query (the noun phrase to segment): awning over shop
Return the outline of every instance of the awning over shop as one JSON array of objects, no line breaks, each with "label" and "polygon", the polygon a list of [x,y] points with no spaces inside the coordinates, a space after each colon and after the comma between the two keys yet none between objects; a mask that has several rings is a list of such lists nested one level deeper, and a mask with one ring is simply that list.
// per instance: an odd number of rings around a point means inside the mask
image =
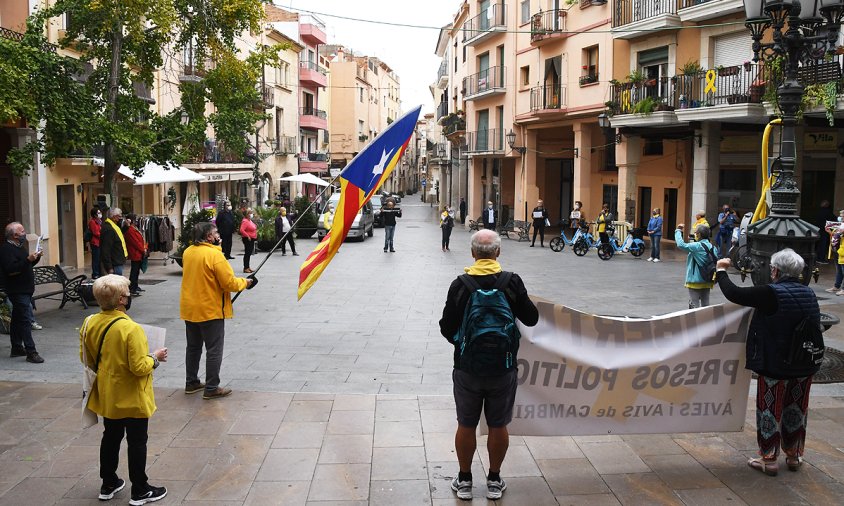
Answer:
[{"label": "awning over shop", "polygon": [[143,185],[167,183],[172,183],[203,180],[205,176],[186,168],[182,167],[168,168],[152,162],[148,162],[143,168],[142,176],[136,177],[131,169],[123,165],[118,169],[118,173],[133,180],[135,185]]},{"label": "awning over shop", "polygon": [[251,179],[253,178],[253,173],[251,170],[239,171],[212,171],[203,170],[199,174],[205,178],[200,182],[210,182],[233,181]]}]

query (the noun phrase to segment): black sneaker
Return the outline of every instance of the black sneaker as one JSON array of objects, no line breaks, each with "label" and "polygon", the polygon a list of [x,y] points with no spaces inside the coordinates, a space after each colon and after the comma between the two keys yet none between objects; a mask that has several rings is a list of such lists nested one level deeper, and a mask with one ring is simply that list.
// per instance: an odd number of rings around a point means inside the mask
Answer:
[{"label": "black sneaker", "polygon": [[104,501],[112,499],[116,493],[122,490],[125,486],[125,481],[119,478],[117,484],[110,486],[103,485],[100,490],[99,497],[98,495],[99,500]]},{"label": "black sneaker", "polygon": [[205,389],[205,384],[198,380],[197,382],[186,384],[185,391],[186,394],[191,394],[196,393]]},{"label": "black sneaker", "polygon": [[28,354],[27,353],[25,349],[26,348],[13,346],[11,350],[10,357],[10,358],[26,356]]},{"label": "black sneaker", "polygon": [[157,487],[149,486],[148,490],[141,494],[133,494],[129,504],[133,506],[140,506],[147,503],[157,501],[163,498],[167,495],[167,489],[164,487]]},{"label": "black sneaker", "polygon": [[26,353],[26,361],[32,363],[39,364],[44,362],[44,360],[37,352]]}]

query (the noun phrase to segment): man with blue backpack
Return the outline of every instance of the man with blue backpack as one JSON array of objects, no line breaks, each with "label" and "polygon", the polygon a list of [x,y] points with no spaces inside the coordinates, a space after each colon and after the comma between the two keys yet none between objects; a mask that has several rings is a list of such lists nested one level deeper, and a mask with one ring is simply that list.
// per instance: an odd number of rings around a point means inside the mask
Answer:
[{"label": "man with blue backpack", "polygon": [[451,485],[459,499],[472,500],[472,486],[471,464],[476,448],[476,428],[483,410],[489,430],[487,445],[489,456],[489,473],[487,477],[487,499],[499,500],[507,486],[500,476],[500,470],[509,445],[507,426],[512,419],[517,383],[516,363],[520,334],[515,322],[516,318],[527,326],[534,326],[538,321],[538,310],[529,298],[523,282],[516,273],[502,271],[497,259],[500,254],[500,236],[493,230],[480,230],[471,237],[471,250],[475,263],[451,283],[440,324],[441,334],[454,345],[453,387],[458,425],[455,437],[455,446],[460,468]]}]

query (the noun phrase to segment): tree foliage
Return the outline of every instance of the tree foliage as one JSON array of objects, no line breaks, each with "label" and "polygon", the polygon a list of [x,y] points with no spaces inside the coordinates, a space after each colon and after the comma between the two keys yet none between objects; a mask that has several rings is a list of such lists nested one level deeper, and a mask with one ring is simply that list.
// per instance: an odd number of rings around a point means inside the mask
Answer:
[{"label": "tree foliage", "polygon": [[[213,127],[215,137],[235,152],[243,153],[247,146],[246,136],[255,131],[255,123],[265,116],[262,109],[253,107],[260,97],[256,86],[264,65],[276,63],[278,48],[261,48],[251,55],[238,54],[234,39],[243,32],[260,33],[264,0],[56,0],[53,6],[36,12],[28,20],[26,34],[22,42],[0,39],[0,122],[24,120],[41,131],[26,146],[11,151],[9,161],[18,175],[31,169],[34,152],[41,152],[46,163],[77,152],[90,153],[93,146],[104,146],[105,157],[104,180],[108,191],[113,190],[113,177],[121,163],[138,172],[149,160],[166,166],[194,159],[202,152],[208,126]],[[205,80],[180,83],[181,105],[165,114],[156,114],[145,100],[136,95],[136,83],[144,83],[151,91],[157,69],[173,68],[172,61],[182,62],[186,46],[193,56],[193,67],[203,71]],[[44,28],[66,16],[69,21],[58,44],[78,56],[71,58],[49,51]],[[205,114],[207,102],[214,104],[214,114]]]}]

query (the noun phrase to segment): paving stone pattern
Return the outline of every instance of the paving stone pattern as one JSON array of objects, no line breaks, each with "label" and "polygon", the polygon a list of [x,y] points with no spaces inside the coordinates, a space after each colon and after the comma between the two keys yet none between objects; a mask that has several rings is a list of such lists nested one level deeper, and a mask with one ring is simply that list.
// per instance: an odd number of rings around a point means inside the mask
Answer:
[{"label": "paving stone pattern", "polygon": [[[449,485],[458,468],[453,443],[455,423],[450,374],[452,349],[439,334],[437,323],[449,282],[470,263],[468,232],[455,229],[450,252],[441,252],[434,210],[410,197],[396,231],[396,253],[382,253],[383,230],[361,244],[345,244],[322,278],[301,302],[296,302],[297,269],[315,241],[297,241],[300,257],[274,255],[258,274],[261,284],[235,302],[235,318],[228,322],[222,381],[236,392],[227,398],[210,402],[184,392],[184,325],[178,318],[179,267],[154,260],[145,276],[162,280],[134,301],[131,314],[137,321],[167,327],[171,359],[155,372],[157,411],[151,420],[147,470],[152,483],[167,485],[170,494],[158,504],[323,504],[458,504]],[[755,454],[755,415],[750,408],[743,433],[559,437],[513,437],[501,474],[509,485],[500,504],[563,505],[670,504],[702,505],[841,504],[844,500],[844,392],[839,385],[815,385],[812,392],[806,462],[802,471],[770,478],[748,468],[744,461]],[[6,344],[0,351],[0,505],[97,504],[100,425],[79,431],[78,327],[87,312],[75,304],[60,310],[52,302],[40,302],[36,317],[46,328],[33,334],[46,363],[35,365],[8,358]],[[624,255],[603,263],[592,250],[584,259],[504,239],[501,264],[521,274],[532,294],[594,313],[652,315],[683,309],[687,299],[682,283],[684,254],[665,248],[662,263],[656,265]],[[484,478],[488,463],[483,436],[473,464],[475,502],[486,502]],[[824,310],[841,315],[839,299],[824,292],[833,273],[825,268],[817,290]],[[844,329],[831,329],[827,343],[841,348]],[[128,487],[111,502],[128,502]],[[124,450],[119,475],[128,479]],[[712,302],[724,301],[716,288]],[[231,261],[240,272],[241,257]],[[253,269],[263,257],[253,258]]]}]

